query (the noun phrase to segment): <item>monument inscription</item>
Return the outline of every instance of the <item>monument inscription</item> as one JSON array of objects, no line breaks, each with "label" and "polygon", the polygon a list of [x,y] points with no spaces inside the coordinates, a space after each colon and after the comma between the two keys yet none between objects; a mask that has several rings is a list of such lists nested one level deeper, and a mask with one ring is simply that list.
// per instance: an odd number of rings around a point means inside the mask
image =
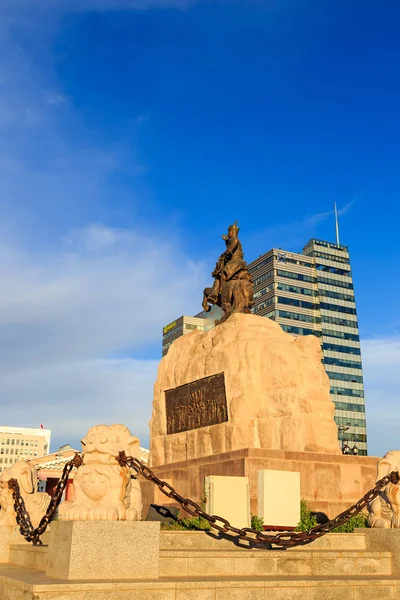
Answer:
[{"label": "monument inscription", "polygon": [[224,373],[220,373],[165,391],[166,406],[167,434],[178,433],[225,422],[228,421],[228,416],[225,387]]}]

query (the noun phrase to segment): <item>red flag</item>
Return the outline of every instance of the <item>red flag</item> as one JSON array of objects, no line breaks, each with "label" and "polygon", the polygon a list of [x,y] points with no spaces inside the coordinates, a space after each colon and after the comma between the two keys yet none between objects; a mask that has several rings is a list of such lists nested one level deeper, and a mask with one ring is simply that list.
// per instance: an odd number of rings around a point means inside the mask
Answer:
[{"label": "red flag", "polygon": [[40,425],[41,430],[42,429],[44,429],[44,427],[42,423]]}]

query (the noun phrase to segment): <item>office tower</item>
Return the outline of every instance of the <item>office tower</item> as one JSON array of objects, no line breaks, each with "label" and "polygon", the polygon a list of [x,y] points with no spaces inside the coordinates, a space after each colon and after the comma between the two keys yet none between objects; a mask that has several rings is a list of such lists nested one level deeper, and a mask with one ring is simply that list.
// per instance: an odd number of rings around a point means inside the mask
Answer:
[{"label": "office tower", "polygon": [[194,330],[206,331],[214,326],[216,318],[215,314],[218,312],[218,308],[214,307],[209,313],[205,313],[204,311],[193,317],[186,316],[182,316],[177,319],[163,328],[162,352],[162,356],[166,355],[170,346],[174,340]]},{"label": "office tower", "polygon": [[250,264],[249,269],[254,281],[254,305],[251,312],[276,320],[287,333],[298,335],[314,334],[320,338],[323,352],[323,362],[330,380],[332,400],[335,404],[335,420],[340,429],[349,428],[339,436],[348,440],[350,449],[356,446],[359,454],[367,454],[366,424],[362,364],[356,308],[348,247],[312,238],[299,255],[274,248]]},{"label": "office tower", "polygon": [[12,466],[16,462],[20,460],[27,460],[48,454],[50,450],[50,446],[51,430],[40,428],[36,429],[32,428],[20,428],[16,427],[0,426],[0,474],[4,471]]},{"label": "office tower", "polygon": [[[286,332],[295,335],[316,335],[321,341],[324,366],[330,380],[332,400],[335,404],[335,420],[338,426],[340,440],[346,439],[350,448],[356,447],[359,454],[367,455],[366,423],[361,353],[355,300],[348,247],[312,238],[299,254],[277,249],[273,249],[247,265],[254,281],[254,299],[253,314],[265,316],[278,322]],[[194,328],[201,329],[212,326],[201,318],[182,317],[164,329],[163,344],[163,356],[167,353],[169,347],[173,340]],[[201,313],[196,317],[204,317],[206,313]]]}]

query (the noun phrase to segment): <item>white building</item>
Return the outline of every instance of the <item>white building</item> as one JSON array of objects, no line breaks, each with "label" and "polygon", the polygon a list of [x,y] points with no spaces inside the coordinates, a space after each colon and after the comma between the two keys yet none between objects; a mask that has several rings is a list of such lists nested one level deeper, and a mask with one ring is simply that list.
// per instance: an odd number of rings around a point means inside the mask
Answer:
[{"label": "white building", "polygon": [[25,428],[5,426],[0,426],[0,474],[9,468],[16,462],[20,460],[30,460],[36,457],[47,455],[50,450],[50,446],[51,430],[40,428]]}]

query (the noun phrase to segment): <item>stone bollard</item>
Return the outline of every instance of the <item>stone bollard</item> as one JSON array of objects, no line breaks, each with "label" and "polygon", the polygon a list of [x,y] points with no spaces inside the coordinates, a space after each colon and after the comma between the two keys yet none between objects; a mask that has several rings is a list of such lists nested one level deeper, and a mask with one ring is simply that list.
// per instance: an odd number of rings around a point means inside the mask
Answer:
[{"label": "stone bollard", "polygon": [[72,521],[66,522],[58,521],[53,523],[50,533],[46,575],[61,579],[83,580],[94,579],[99,580],[122,579],[158,579],[159,567],[160,522],[119,521]]}]

